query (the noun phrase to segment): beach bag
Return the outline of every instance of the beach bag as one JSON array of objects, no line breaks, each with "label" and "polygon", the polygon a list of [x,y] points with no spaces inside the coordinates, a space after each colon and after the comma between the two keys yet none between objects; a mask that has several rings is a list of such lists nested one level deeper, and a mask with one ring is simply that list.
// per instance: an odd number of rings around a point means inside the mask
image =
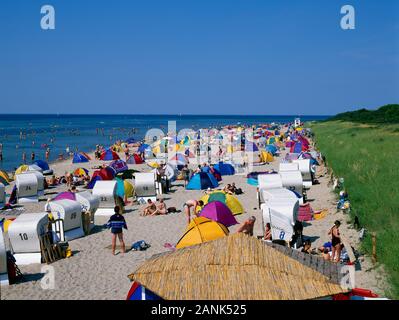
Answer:
[{"label": "beach bag", "polygon": [[238,195],[243,194],[243,192],[241,188],[237,188],[235,191],[235,194]]},{"label": "beach bag", "polygon": [[176,213],[177,211],[176,207],[168,207],[167,210],[168,213]]},{"label": "beach bag", "polygon": [[141,241],[138,241],[132,244],[131,250],[136,251],[143,251],[149,248],[151,245],[147,243],[143,240],[139,240]]}]

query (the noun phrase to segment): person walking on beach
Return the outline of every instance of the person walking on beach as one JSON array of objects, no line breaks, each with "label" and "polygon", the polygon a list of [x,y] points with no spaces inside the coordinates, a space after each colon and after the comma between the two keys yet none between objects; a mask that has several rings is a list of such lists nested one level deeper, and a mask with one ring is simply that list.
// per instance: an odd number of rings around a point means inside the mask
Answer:
[{"label": "person walking on beach", "polygon": [[112,254],[115,255],[116,243],[116,238],[118,237],[122,250],[122,254],[126,252],[125,245],[123,237],[123,229],[128,229],[127,226],[126,222],[124,218],[120,212],[120,207],[115,205],[114,210],[115,214],[111,216],[107,224],[107,228],[111,229],[112,237]]},{"label": "person walking on beach", "polygon": [[328,233],[330,236],[331,234],[332,251],[331,260],[335,262],[339,262],[340,261],[341,247],[341,240],[339,228],[341,224],[339,220],[336,220],[333,227],[332,227]]}]

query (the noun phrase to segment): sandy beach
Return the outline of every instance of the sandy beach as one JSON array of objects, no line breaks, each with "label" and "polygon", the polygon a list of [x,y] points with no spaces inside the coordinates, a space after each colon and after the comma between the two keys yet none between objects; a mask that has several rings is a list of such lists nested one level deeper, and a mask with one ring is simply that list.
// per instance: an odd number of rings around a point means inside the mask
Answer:
[{"label": "sandy beach", "polygon": [[[43,300],[66,299],[74,300],[81,299],[125,299],[131,284],[127,276],[148,258],[155,254],[170,250],[164,247],[165,243],[176,244],[186,229],[186,218],[183,212],[162,216],[140,217],[142,206],[132,205],[126,207],[125,214],[128,230],[123,233],[128,248],[137,240],[144,240],[152,246],[147,251],[130,251],[113,256],[110,249],[111,241],[111,232],[102,226],[109,220],[105,217],[96,217],[96,226],[90,235],[69,242],[74,255],[51,264],[55,271],[55,288],[43,290],[41,286],[42,265],[38,264],[19,267],[25,276],[21,282],[1,288],[1,299],[39,299]],[[348,217],[336,210],[336,197],[328,183],[329,179],[325,167],[319,166],[316,176],[320,183],[312,186],[308,192],[308,198],[314,210],[328,209],[328,215],[320,220],[314,220],[304,224],[304,235],[312,238],[312,248],[317,248],[330,239],[327,233],[336,219],[342,222],[341,231],[350,241],[355,248],[359,247],[358,232],[347,223]],[[256,187],[247,184],[245,175],[236,175],[232,176],[224,176],[219,188],[222,188],[228,183],[235,182],[237,186],[243,189],[244,193],[237,196],[246,210],[244,214],[236,216],[238,222],[242,222],[252,215],[256,217],[254,236],[263,235],[261,214],[256,196]],[[374,269],[370,257],[360,256],[360,265],[356,272],[356,287],[369,289],[382,295],[387,287],[383,269]],[[170,193],[162,196],[168,206],[180,209],[183,203],[189,199],[199,199],[205,191],[186,191],[182,181],[176,181],[173,185]],[[66,191],[66,184],[47,191],[38,204],[28,204],[24,206],[25,212],[42,212],[46,198],[55,196],[58,192]],[[58,176],[81,166],[77,164],[72,164],[70,159],[52,164],[52,168]],[[280,160],[288,150],[288,148],[270,164],[255,167],[256,172],[272,169],[278,170]],[[144,172],[151,170],[147,164],[129,165],[129,167]],[[92,160],[84,167],[88,169],[103,164],[103,161]],[[238,225],[229,228],[231,233],[236,232]],[[7,193],[11,193],[12,183],[7,189]],[[120,152],[120,158],[125,159]]]}]

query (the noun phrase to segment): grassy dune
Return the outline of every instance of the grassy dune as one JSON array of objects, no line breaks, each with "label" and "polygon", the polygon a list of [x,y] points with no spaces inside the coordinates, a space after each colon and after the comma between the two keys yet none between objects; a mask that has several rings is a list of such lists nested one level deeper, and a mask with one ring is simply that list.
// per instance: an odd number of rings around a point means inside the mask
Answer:
[{"label": "grassy dune", "polygon": [[[325,154],[329,166],[333,168],[335,174],[340,177],[344,177],[346,190],[348,191],[352,207],[352,217],[356,214],[359,218],[362,225],[366,227],[368,231],[375,231],[377,235],[377,257],[379,262],[383,263],[390,276],[393,292],[386,293],[392,297],[399,298],[399,128],[399,124],[385,125],[375,125],[359,124],[337,121],[322,122],[310,125],[315,134],[317,146],[321,152]],[[371,250],[371,239],[368,235],[363,244],[363,249],[370,254]]]}]

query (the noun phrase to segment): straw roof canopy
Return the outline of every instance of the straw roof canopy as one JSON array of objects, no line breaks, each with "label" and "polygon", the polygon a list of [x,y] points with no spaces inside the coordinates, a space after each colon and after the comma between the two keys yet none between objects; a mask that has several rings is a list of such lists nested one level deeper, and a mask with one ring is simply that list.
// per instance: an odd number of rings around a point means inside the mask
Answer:
[{"label": "straw roof canopy", "polygon": [[164,299],[177,300],[289,300],[311,299],[329,296],[347,291],[337,284],[333,283],[324,275],[306,266],[257,239],[241,233],[237,233],[232,235],[198,245],[181,249],[171,253],[159,255],[148,260],[129,276],[130,279],[138,282]]}]

